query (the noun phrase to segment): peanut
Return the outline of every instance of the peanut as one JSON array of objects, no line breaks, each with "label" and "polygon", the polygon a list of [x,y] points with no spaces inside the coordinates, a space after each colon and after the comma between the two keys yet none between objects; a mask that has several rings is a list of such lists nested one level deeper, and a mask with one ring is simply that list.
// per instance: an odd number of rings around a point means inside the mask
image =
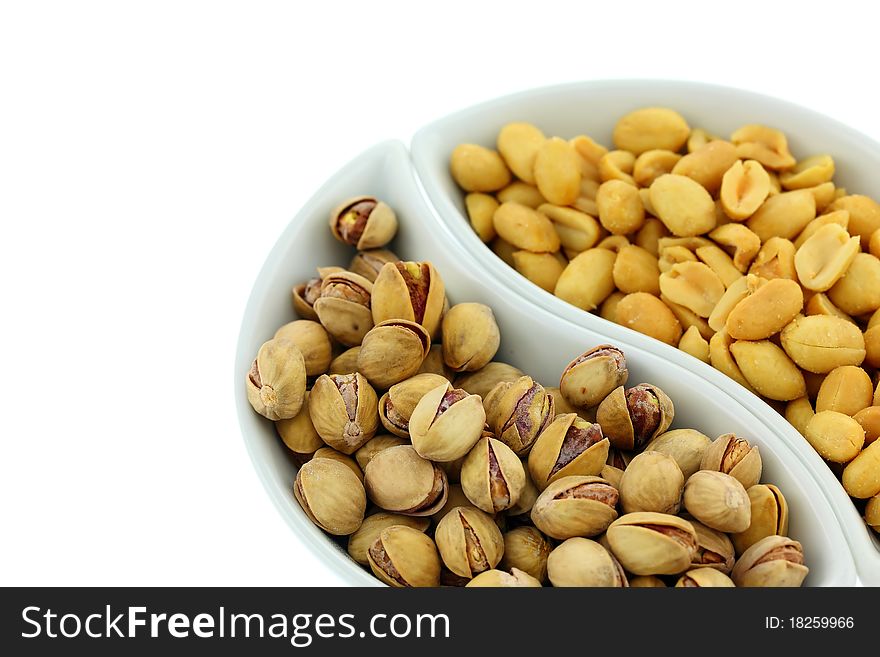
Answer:
[{"label": "peanut", "polygon": [[778,170],[789,169],[797,163],[788,150],[787,139],[781,131],[761,125],[751,124],[742,127],[731,135],[731,140],[737,147],[737,154],[742,159],[752,159],[756,160],[769,169]]},{"label": "peanut", "polygon": [[844,276],[828,290],[828,296],[834,304],[844,312],[852,316],[856,316],[872,312],[880,308],[880,259],[868,253],[856,253]]},{"label": "peanut", "polygon": [[493,223],[493,215],[499,204],[492,196],[481,193],[470,193],[465,198],[465,205],[470,222],[474,230],[483,242],[489,242],[496,237],[496,233]]},{"label": "peanut", "polygon": [[760,286],[734,306],[726,320],[726,327],[729,334],[737,340],[764,340],[779,332],[797,316],[803,307],[803,294],[799,285],[793,281],[786,279],[774,279]]},{"label": "peanut", "polygon": [[620,180],[610,180],[605,182],[599,187],[596,197],[596,202],[599,212],[599,220],[604,228],[615,235],[626,235],[641,229],[645,219],[645,213],[637,188]]},{"label": "peanut", "polygon": [[534,125],[527,123],[511,123],[502,127],[497,138],[497,149],[513,174],[526,183],[535,184],[533,170],[537,153],[546,140],[544,133]]},{"label": "peanut", "polygon": [[747,221],[747,226],[764,242],[773,237],[781,237],[789,240],[797,236],[816,215],[815,199],[809,190],[795,190],[768,197],[764,202]]},{"label": "peanut", "polygon": [[865,358],[865,345],[863,335],[854,324],[838,317],[823,315],[807,316],[800,316],[787,325],[781,333],[781,343],[787,354],[802,368],[811,372],[825,374],[842,365],[860,365]]},{"label": "peanut", "polygon": [[656,295],[660,295],[659,280],[660,272],[657,258],[643,248],[633,245],[626,245],[619,250],[612,272],[614,283],[618,290],[626,294],[638,292],[646,292]]},{"label": "peanut", "polygon": [[626,296],[617,303],[615,314],[617,323],[676,347],[682,332],[681,326],[671,311],[663,302],[653,295],[642,292],[637,292]]},{"label": "peanut", "polygon": [[[852,459],[843,472],[842,480],[844,487],[851,496],[861,499],[869,498],[880,494],[880,441],[875,440]],[[861,426],[856,424],[861,431]]]},{"label": "peanut", "polygon": [[543,142],[538,149],[535,157],[533,170],[535,182],[542,196],[549,202],[556,205],[569,205],[576,201],[580,194],[581,173],[577,154],[573,146],[561,138],[553,137]]},{"label": "peanut", "polygon": [[674,174],[665,174],[656,179],[650,187],[650,201],[659,218],[675,236],[695,236],[708,232],[714,228],[716,223],[714,202],[708,192],[700,185],[688,177]]},{"label": "peanut", "polygon": [[780,174],[780,180],[782,187],[788,190],[810,188],[830,181],[833,177],[835,170],[834,161],[830,155],[823,154],[810,157],[798,163],[791,169]]},{"label": "peanut", "polygon": [[672,169],[672,173],[689,177],[701,185],[711,194],[716,194],[721,187],[723,176],[737,161],[736,147],[729,142],[721,140],[713,140],[696,150],[683,157]]},{"label": "peanut", "polygon": [[735,341],[729,348],[742,374],[752,387],[762,395],[770,399],[782,401],[788,401],[806,395],[806,388],[802,373],[781,348],[769,340],[760,341]]},{"label": "peanut", "polygon": [[873,390],[871,379],[862,368],[854,366],[841,366],[831,371],[824,380],[819,390],[816,403],[816,411],[833,410],[851,416],[870,406],[872,402]]},{"label": "peanut", "polygon": [[571,260],[558,279],[554,292],[556,296],[584,310],[594,310],[614,291],[613,268],[616,255],[613,251],[599,248],[591,248]]},{"label": "peanut", "polygon": [[676,303],[682,305],[702,317],[708,318],[714,307],[723,295],[725,291],[722,281],[706,264],[694,262],[683,262],[675,265],[667,272],[660,275],[659,283],[662,293]]},{"label": "peanut", "polygon": [[[846,463],[854,459],[862,448],[864,441],[864,431],[858,423],[853,418],[835,411],[823,411],[818,413],[808,422],[804,436],[822,457],[829,461],[836,463]],[[850,476],[860,483],[861,476]],[[844,485],[850,494],[853,495],[845,481]],[[852,471],[853,475],[860,475],[862,472]],[[880,462],[875,469],[880,473]]]},{"label": "peanut", "polygon": [[850,237],[845,228],[835,223],[830,223],[819,228],[796,252],[794,261],[799,280],[804,287],[810,290],[823,292],[833,287],[847,272],[859,251],[859,237]]},{"label": "peanut", "polygon": [[691,131],[686,121],[679,113],[667,108],[653,107],[636,110],[622,117],[614,127],[612,139],[617,148],[628,150],[638,155],[653,149],[661,149],[677,152],[684,146]]},{"label": "peanut", "polygon": [[510,173],[500,155],[496,152],[479,145],[471,144],[461,144],[453,150],[450,163],[451,173],[456,183],[466,191],[471,192],[486,192],[497,191],[510,183]]},{"label": "peanut", "polygon": [[748,160],[744,163],[737,160],[724,172],[721,184],[720,199],[723,210],[730,218],[739,221],[745,220],[756,212],[764,202],[770,193],[770,178],[767,172],[760,163],[754,160]]},{"label": "peanut", "polygon": [[559,250],[560,244],[560,239],[551,222],[544,214],[520,204],[511,202],[507,202],[500,205],[493,215],[493,224],[498,235],[506,241],[519,249],[537,252],[553,252]]}]

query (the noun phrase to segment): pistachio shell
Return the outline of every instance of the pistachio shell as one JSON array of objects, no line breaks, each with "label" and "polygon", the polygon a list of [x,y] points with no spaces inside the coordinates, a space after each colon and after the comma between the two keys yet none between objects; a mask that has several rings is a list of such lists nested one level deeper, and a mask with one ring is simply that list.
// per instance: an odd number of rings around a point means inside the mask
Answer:
[{"label": "pistachio shell", "polygon": [[476,576],[465,585],[467,587],[541,587],[541,583],[531,575],[519,569],[513,568],[510,573],[494,569],[486,571]]},{"label": "pistachio shell", "polygon": [[357,371],[357,359],[361,346],[356,346],[348,349],[343,352],[331,361],[327,374],[349,374]]},{"label": "pistachio shell", "polygon": [[540,492],[534,483],[530,475],[526,461],[522,461],[525,484],[517,502],[507,510],[508,517],[524,516],[530,513]]},{"label": "pistachio shell", "polygon": [[313,307],[321,323],[334,339],[346,346],[359,345],[366,334],[374,324],[370,308],[372,288],[370,281],[354,273],[344,271],[331,274],[324,278],[321,289],[321,297],[316,300]]},{"label": "pistachio shell", "polygon": [[306,389],[306,370],[302,353],[294,343],[285,339],[273,339],[264,343],[260,348],[246,379],[247,398],[256,412],[273,421],[295,417],[301,411]]},{"label": "pistachio shell", "polygon": [[627,571],[637,575],[674,575],[684,572],[689,568],[697,549],[696,533],[692,525],[684,519],[666,514],[647,512],[640,512],[625,515],[617,519],[607,530],[606,536],[614,554]]},{"label": "pistachio shell", "polygon": [[445,363],[443,359],[442,349],[442,345],[437,344],[431,346],[428,353],[419,369],[419,374],[426,373],[435,374],[444,378],[451,382],[454,380],[454,373]]},{"label": "pistachio shell", "polygon": [[409,421],[417,404],[427,392],[447,383],[446,379],[439,375],[428,373],[422,373],[411,377],[392,386],[379,400],[379,418],[385,428],[395,435],[404,438],[409,438]]},{"label": "pistachio shell", "polygon": [[382,509],[414,516],[431,516],[444,505],[448,494],[448,484],[445,473],[440,467],[420,457],[411,445],[401,445],[383,450],[374,456],[365,469],[364,483],[368,497]]},{"label": "pistachio shell", "polygon": [[349,536],[347,550],[350,556],[357,562],[363,565],[369,565],[368,551],[385,528],[398,525],[406,526],[422,532],[426,531],[430,525],[430,521],[426,518],[412,517],[380,511],[365,518],[359,529]]},{"label": "pistachio shell", "polygon": [[676,587],[735,587],[734,583],[727,575],[720,571],[712,568],[698,568],[687,571],[676,583]]},{"label": "pistachio shell", "polygon": [[523,526],[510,530],[503,535],[504,545],[504,550],[500,566],[505,569],[513,568],[522,570],[540,582],[547,581],[547,560],[552,548],[551,544],[543,534],[535,527]]},{"label": "pistachio shell", "polygon": [[525,375],[522,371],[506,363],[500,362],[490,362],[477,371],[463,374],[455,378],[455,387],[466,390],[469,394],[478,395],[485,399],[488,393],[500,382],[513,382]]},{"label": "pistachio shell", "polygon": [[317,379],[312,389],[310,397],[310,413],[316,430],[326,444],[345,454],[351,454],[375,435],[378,425],[378,401],[375,391],[360,373],[340,375],[323,375]]},{"label": "pistachio shell", "polygon": [[374,543],[368,550],[368,562],[373,573],[386,584],[393,587],[434,587],[440,584],[440,561],[434,541],[417,529],[401,525],[395,525],[383,529]]},{"label": "pistachio shell", "polygon": [[548,576],[554,587],[628,587],[627,580],[621,565],[609,551],[597,542],[584,538],[574,537],[566,540],[551,552],[548,559]]},{"label": "pistachio shell", "polygon": [[362,523],[366,506],[366,499],[363,486],[358,478],[343,464],[332,459],[320,458],[306,463],[299,469],[294,487],[295,496],[305,512],[314,523],[329,533],[336,535],[349,535],[356,531]]},{"label": "pistachio shell", "polygon": [[409,422],[409,432],[415,449],[422,457],[436,461],[447,462],[460,458],[467,454],[482,434],[486,418],[481,399],[477,396],[468,394],[462,390],[452,389],[450,384],[445,383],[426,393],[415,407]]},{"label": "pistachio shell", "polygon": [[429,350],[431,341],[427,332],[420,324],[404,320],[388,320],[377,324],[364,336],[358,356],[357,369],[377,388],[385,389],[417,374],[420,367]]},{"label": "pistachio shell", "polygon": [[728,575],[732,569],[735,561],[735,553],[733,544],[727,534],[713,529],[707,526],[690,516],[684,518],[689,521],[695,530],[697,538],[697,550],[692,562],[692,568],[714,568]]},{"label": "pistachio shell", "polygon": [[762,539],[747,549],[735,564],[731,576],[737,586],[746,587],[797,587],[801,585],[809,572],[808,567],[804,565],[803,549],[800,543],[786,537],[773,535]]},{"label": "pistachio shell", "polygon": [[587,423],[572,412],[554,418],[540,434],[534,443],[528,457],[528,466],[532,479],[539,490],[544,490],[551,482],[570,475],[598,475],[607,459],[609,445],[598,424]]},{"label": "pistachio shell", "polygon": [[615,508],[618,498],[618,492],[603,479],[592,476],[568,476],[551,483],[540,495],[531,510],[531,518],[537,528],[552,538],[564,539],[576,536],[595,536],[603,532],[618,517]]},{"label": "pistachio shell", "polygon": [[500,332],[491,308],[483,304],[475,303],[461,303],[451,307],[442,319],[443,354],[445,363],[456,372],[469,371],[478,371],[489,363],[496,353],[500,344]]},{"label": "pistachio shell", "polygon": [[666,588],[667,586],[663,580],[656,576],[636,576],[629,578],[629,586],[632,588]]},{"label": "pistachio shell", "polygon": [[348,268],[351,271],[373,282],[374,282],[383,265],[390,262],[398,262],[400,259],[396,254],[389,250],[381,248],[377,248],[358,252],[353,258]]},{"label": "pistachio shell", "polygon": [[747,489],[757,484],[760,480],[762,472],[762,461],[758,446],[751,446],[746,439],[739,438],[733,433],[722,435],[709,446],[704,455],[700,469],[718,471],[730,475],[735,478]]},{"label": "pistachio shell", "polygon": [[739,481],[730,475],[710,470],[701,470],[690,477],[685,486],[683,499],[684,505],[688,512],[701,522],[712,528],[722,532],[733,533],[745,531],[749,526],[751,519],[751,507],[748,494]]},{"label": "pistachio shell", "polygon": [[668,429],[674,419],[674,407],[671,400],[659,387],[649,384],[640,384],[627,390],[620,386],[613,391],[602,401],[597,410],[596,419],[613,446],[619,449],[630,450],[639,448],[650,440]]},{"label": "pistachio shell", "polygon": [[645,451],[652,451],[664,453],[674,458],[686,480],[695,472],[699,470],[705,453],[712,442],[707,436],[693,429],[678,429],[661,433],[645,447]]},{"label": "pistachio shell", "polygon": [[285,445],[293,452],[297,454],[311,454],[324,445],[324,443],[316,431],[311,419],[308,402],[310,393],[306,391],[300,412],[292,418],[276,421],[275,426],[278,433]]},{"label": "pistachio shell", "polygon": [[349,456],[342,453],[330,447],[324,446],[315,451],[311,460],[323,458],[328,458],[343,464],[363,483],[363,472],[357,462]]},{"label": "pistachio shell", "polygon": [[407,444],[405,440],[396,436],[386,435],[377,435],[372,438],[355,452],[355,459],[361,470],[364,470],[373,457],[383,450],[388,448]]},{"label": "pistachio shell", "polygon": [[462,488],[468,499],[478,508],[488,513],[493,514],[507,509],[516,504],[525,485],[525,475],[522,463],[513,451],[503,443],[493,438],[480,438],[464,459],[460,475]]},{"label": "pistachio shell", "polygon": [[345,200],[331,212],[329,221],[332,233],[338,240],[362,250],[382,247],[393,239],[399,225],[394,211],[385,203],[369,196],[359,196]]},{"label": "pistachio shell", "polygon": [[621,350],[610,345],[599,345],[583,354],[571,362],[563,371],[559,386],[561,392],[570,404],[578,408],[588,408],[598,404],[617,387],[625,384],[628,376],[624,354]]},{"label": "pistachio shell", "polygon": [[679,510],[685,481],[680,469],[672,457],[662,453],[649,451],[639,454],[632,460],[622,476],[619,489],[621,506],[625,514],[644,511],[677,514]]},{"label": "pistachio shell", "polygon": [[449,484],[448,491],[448,495],[445,504],[431,516],[431,523],[435,526],[451,511],[457,507],[467,507],[476,508],[466,496],[460,484]]},{"label": "pistachio shell", "polygon": [[518,454],[523,455],[529,451],[534,441],[554,417],[554,409],[552,397],[547,394],[543,387],[528,376],[523,376],[512,384],[499,399],[493,415],[491,428],[497,438],[506,444]]},{"label": "pistachio shell", "polygon": [[490,516],[480,510],[466,507],[457,507],[445,516],[436,527],[435,537],[443,562],[452,572],[463,577],[471,578],[480,573],[495,567],[501,559],[504,547],[502,534]]},{"label": "pistachio shell", "polygon": [[391,319],[403,319],[421,324],[433,339],[439,327],[445,298],[445,287],[439,274],[430,262],[397,262],[385,264],[380,271],[373,286],[371,306],[373,323],[378,323]]},{"label": "pistachio shell", "polygon": [[749,527],[743,532],[731,536],[737,554],[742,554],[751,546],[767,536],[776,535],[785,536],[788,532],[788,505],[780,490],[775,485],[765,484],[758,484],[747,489],[751,508],[751,519]]},{"label": "pistachio shell", "polygon": [[287,339],[297,345],[303,356],[307,376],[316,376],[324,373],[328,370],[332,357],[332,342],[329,334],[319,322],[306,320],[298,320],[285,324],[277,330],[274,337]]}]

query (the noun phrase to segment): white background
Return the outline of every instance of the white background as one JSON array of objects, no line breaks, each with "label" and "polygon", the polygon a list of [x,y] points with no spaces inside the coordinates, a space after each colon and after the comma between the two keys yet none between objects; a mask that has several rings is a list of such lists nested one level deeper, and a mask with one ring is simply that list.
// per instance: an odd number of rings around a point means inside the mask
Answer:
[{"label": "white background", "polygon": [[812,107],[879,139],[877,13],[869,2],[656,2],[640,3],[468,2],[158,2],[2,3],[0,12],[0,274],[2,278],[0,460],[0,585],[322,585],[338,581],[305,551],[271,505],[249,463],[234,415],[232,369],[238,326],[252,282],[281,229],[323,181],[365,147],[391,136],[407,141],[417,128],[446,113],[506,93],[554,83],[594,78],[651,77],[711,81],[763,92]]}]

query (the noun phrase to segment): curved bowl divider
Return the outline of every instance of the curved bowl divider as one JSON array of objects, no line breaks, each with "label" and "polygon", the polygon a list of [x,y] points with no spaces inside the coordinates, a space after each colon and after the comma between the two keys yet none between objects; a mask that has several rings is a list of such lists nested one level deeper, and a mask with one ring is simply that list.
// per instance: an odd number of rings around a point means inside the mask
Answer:
[{"label": "curved bowl divider", "polygon": [[[343,543],[336,544],[310,522],[291,494],[296,468],[270,422],[254,413],[247,400],[243,381],[260,344],[271,337],[278,326],[295,318],[290,303],[290,287],[313,276],[316,265],[347,264],[354,251],[335,241],[327,227],[328,212],[342,199],[359,194],[373,194],[388,202],[399,214],[401,228],[391,247],[403,258],[431,260],[443,276],[451,302],[479,301],[492,306],[501,329],[502,343],[496,359],[514,364],[549,386],[556,385],[563,366],[586,349],[609,340],[608,336],[558,317],[506,288],[503,280],[493,280],[453,238],[450,228],[434,216],[419,188],[405,145],[393,140],[371,148],[342,169],[319,190],[288,225],[268,257],[256,281],[243,318],[235,364],[234,392],[243,436],[258,475],[281,515],[307,545],[338,572],[341,578],[354,585],[379,585],[378,581],[347,557]],[[676,427],[694,427],[713,437],[733,430],[760,445],[766,480],[780,486],[791,506],[790,534],[802,542],[811,571],[806,584],[814,586],[853,585],[856,581],[855,566],[831,506],[825,496],[815,495],[813,478],[791,448],[746,407],[683,366],[633,344],[627,339],[610,338],[626,352],[633,384],[644,380],[661,386],[676,403]]]},{"label": "curved bowl divider", "polygon": [[616,118],[638,107],[661,105],[678,109],[693,127],[701,127],[717,134],[728,134],[743,124],[760,122],[785,130],[792,151],[802,156],[828,152],[835,158],[837,180],[851,191],[880,197],[880,145],[847,126],[802,107],[762,95],[714,85],[687,82],[630,80],[585,82],[543,88],[497,99],[454,113],[423,128],[413,138],[411,149],[416,171],[435,212],[470,261],[479,264],[485,275],[526,301],[546,309],[559,319],[590,329],[612,341],[632,344],[690,372],[723,390],[760,420],[764,431],[776,435],[794,451],[834,509],[855,558],[861,580],[867,585],[880,586],[880,539],[866,525],[835,476],[804,438],[764,401],[708,365],[675,348],[567,304],[519,275],[484,245],[469,226],[463,202],[463,194],[452,179],[448,167],[450,154],[458,143],[475,143],[493,147],[499,129],[510,121],[530,121],[548,134],[569,137],[585,133],[608,145]]}]

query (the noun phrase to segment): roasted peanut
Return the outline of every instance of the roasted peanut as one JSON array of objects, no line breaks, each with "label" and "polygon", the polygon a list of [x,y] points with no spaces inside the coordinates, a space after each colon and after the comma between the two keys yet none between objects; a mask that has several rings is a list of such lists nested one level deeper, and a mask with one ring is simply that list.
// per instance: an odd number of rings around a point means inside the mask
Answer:
[{"label": "roasted peanut", "polygon": [[732,252],[733,264],[740,272],[745,273],[760,250],[761,240],[755,233],[742,224],[731,223],[717,227],[709,234],[710,239],[727,248],[728,253]]},{"label": "roasted peanut", "polygon": [[837,317],[822,315],[802,317],[793,320],[781,333],[781,343],[787,354],[802,368],[811,372],[823,374],[843,365],[860,365],[865,358],[865,346],[863,336],[856,325]]},{"label": "roasted peanut", "polygon": [[615,291],[604,300],[599,309],[599,315],[606,320],[617,323],[617,319],[616,310],[619,303],[626,295],[620,291]]},{"label": "roasted peanut", "polygon": [[468,216],[472,227],[483,242],[490,242],[496,235],[495,229],[493,223],[493,218],[495,210],[499,207],[499,203],[490,195],[479,193],[470,193],[465,198],[465,204]]},{"label": "roasted peanut", "polygon": [[869,328],[865,331],[864,336],[866,351],[865,363],[869,366],[880,370],[880,324]]},{"label": "roasted peanut", "polygon": [[[876,532],[880,533],[880,494],[873,497],[867,502],[864,515],[866,523]],[[632,580],[630,580],[631,584],[632,587]]]},{"label": "roasted peanut", "polygon": [[813,195],[816,203],[817,212],[820,213],[825,212],[826,208],[836,199],[836,189],[834,183],[830,182],[826,182],[814,187],[809,188]]},{"label": "roasted peanut", "polygon": [[500,237],[497,237],[490,242],[490,247],[495,254],[511,267],[514,267],[513,253],[519,249],[515,246]]},{"label": "roasted peanut", "polygon": [[662,273],[670,271],[674,265],[687,262],[697,262],[698,260],[695,254],[689,249],[683,246],[675,245],[660,249],[660,256],[658,260],[658,267]]},{"label": "roasted peanut", "polygon": [[730,285],[714,307],[708,319],[709,326],[714,332],[725,328],[728,317],[734,308],[745,298],[756,291],[756,290],[767,281],[756,276],[749,274]]},{"label": "roasted peanut", "polygon": [[617,323],[676,347],[682,332],[681,325],[668,307],[659,298],[644,292],[637,292],[626,296],[617,303],[615,314]]},{"label": "roasted peanut", "polygon": [[879,228],[873,232],[869,240],[869,252],[876,257],[880,258],[880,228]]},{"label": "roasted peanut", "polygon": [[726,252],[716,245],[700,247],[696,249],[696,256],[711,269],[715,272],[726,288],[742,277],[742,274],[734,264],[732,259]]},{"label": "roasted peanut", "polygon": [[770,193],[770,178],[767,172],[761,164],[754,160],[747,160],[743,163],[737,160],[724,172],[720,192],[720,201],[725,214],[734,220],[741,221],[750,217],[760,208]]},{"label": "roasted peanut", "polygon": [[740,158],[756,160],[769,169],[782,170],[795,166],[796,162],[788,150],[787,139],[781,131],[761,125],[751,124],[742,127],[731,135],[731,140],[737,147],[737,153]]},{"label": "roasted peanut", "polygon": [[[822,411],[814,415],[807,424],[804,436],[822,457],[829,461],[836,463],[847,463],[856,457],[862,448],[864,441],[864,431],[858,423],[853,418],[835,411]],[[853,494],[844,483],[851,495]],[[880,471],[878,466],[875,470]]]},{"label": "roasted peanut", "polygon": [[660,273],[657,258],[641,247],[632,245],[626,245],[619,250],[613,268],[612,273],[615,286],[622,292],[628,294],[636,292],[646,292],[656,295],[660,295],[659,280]]},{"label": "roasted peanut", "polygon": [[726,326],[728,333],[737,340],[764,340],[779,332],[797,316],[803,307],[803,294],[799,285],[793,281],[786,279],[773,279],[760,286],[736,304],[727,317]]},{"label": "roasted peanut", "polygon": [[867,373],[862,368],[854,366],[841,366],[831,371],[824,380],[819,390],[816,402],[816,412],[828,410],[837,411],[849,416],[853,416],[860,411],[872,405],[873,388],[871,380]]},{"label": "roasted peanut", "polygon": [[823,292],[835,285],[847,272],[859,252],[859,237],[850,237],[844,228],[837,224],[833,223],[820,227],[795,253],[795,267],[801,284],[807,289]]},{"label": "roasted peanut", "polygon": [[644,152],[636,158],[632,174],[635,181],[640,187],[649,187],[654,180],[661,175],[671,173],[677,162],[681,161],[682,156],[669,150],[656,149]]},{"label": "roasted peanut", "polygon": [[551,222],[544,214],[522,205],[511,202],[507,202],[500,205],[494,214],[493,223],[496,231],[501,238],[520,249],[536,252],[553,252],[559,250],[560,244],[560,239]]},{"label": "roasted peanut", "polygon": [[500,204],[510,201],[535,209],[547,202],[535,186],[521,181],[515,181],[497,192],[496,197]]},{"label": "roasted peanut", "polygon": [[696,326],[690,326],[684,333],[679,342],[678,347],[683,351],[704,362],[709,363],[709,344],[703,337]]},{"label": "roasted peanut", "polygon": [[534,176],[537,187],[541,194],[549,202],[556,205],[571,205],[580,195],[581,172],[577,154],[572,146],[566,141],[557,137],[553,137],[543,142],[538,149],[534,163]]},{"label": "roasted peanut", "polygon": [[502,127],[498,134],[497,143],[498,150],[510,170],[521,180],[531,184],[535,183],[533,170],[537,153],[545,142],[546,138],[542,131],[534,125],[527,123],[511,123]]},{"label": "roasted peanut", "polygon": [[804,396],[791,401],[786,405],[785,414],[786,420],[796,428],[801,435],[805,435],[807,425],[815,414],[815,412],[808,396]]},{"label": "roasted peanut", "polygon": [[764,243],[749,268],[749,273],[765,279],[781,278],[796,279],[796,273],[794,261],[796,251],[794,245],[790,240],[778,237],[772,237]]},{"label": "roasted peanut", "polygon": [[691,130],[684,118],[677,112],[671,109],[658,107],[637,109],[622,117],[615,126],[612,137],[617,148],[631,151],[637,155],[653,149],[662,149],[675,152],[680,150],[687,140]]},{"label": "roasted peanut", "polygon": [[731,354],[730,350],[733,340],[727,333],[725,328],[715,333],[710,340],[709,347],[710,363],[713,367],[749,390],[757,393],[745,377]]},{"label": "roasted peanut", "polygon": [[626,246],[630,245],[630,243],[626,236],[622,235],[609,235],[601,240],[597,245],[597,248],[606,249],[617,253]]},{"label": "roasted peanut", "polygon": [[768,197],[747,221],[747,226],[764,242],[773,237],[781,237],[790,240],[799,234],[809,222],[816,217],[815,199],[809,190],[795,190]]},{"label": "roasted peanut", "polygon": [[613,270],[616,254],[610,250],[598,248],[592,248],[582,253],[570,261],[560,276],[554,291],[556,296],[584,310],[593,310],[600,304],[614,291]]},{"label": "roasted peanut", "polygon": [[711,194],[717,193],[722,184],[722,179],[727,171],[738,161],[736,147],[729,142],[721,140],[713,140],[682,158],[673,168],[672,173],[686,176],[694,180],[702,186]]},{"label": "roasted peanut", "polygon": [[[647,218],[643,226],[638,232],[635,238],[635,244],[649,251],[654,257],[659,257],[659,240],[664,237],[669,236],[669,231],[661,221],[655,218]],[[640,191],[640,198],[645,199],[641,192],[647,190],[638,190]]]},{"label": "roasted peanut", "polygon": [[851,461],[844,470],[842,480],[844,487],[851,496],[861,499],[869,498],[880,494],[880,441],[875,440]]},{"label": "roasted peanut", "polygon": [[605,229],[616,235],[627,235],[640,229],[644,223],[645,213],[638,191],[634,186],[620,180],[610,180],[605,182],[599,187],[596,198],[600,222]]},{"label": "roasted peanut", "polygon": [[684,307],[669,300],[669,298],[661,294],[660,297],[664,304],[666,304],[673,313],[685,331],[692,327],[696,328],[702,337],[707,340],[711,338],[715,331],[709,325],[706,319],[699,316],[689,309]]},{"label": "roasted peanut", "polygon": [[840,210],[824,214],[819,216],[808,224],[797,237],[794,242],[795,248],[798,249],[823,226],[830,224],[836,224],[847,230],[849,219],[849,212],[844,210]]},{"label": "roasted peanut", "polygon": [[872,405],[856,413],[853,417],[865,431],[865,446],[869,445],[880,437],[880,406],[874,406]]},{"label": "roasted peanut", "polygon": [[454,149],[451,156],[450,166],[451,174],[458,185],[466,191],[471,192],[486,192],[497,191],[510,183],[510,173],[501,157],[497,152],[475,144],[461,144]]},{"label": "roasted peanut", "polygon": [[514,267],[518,272],[537,285],[547,291],[552,293],[560,276],[566,265],[566,261],[555,254],[547,253],[536,253],[521,250],[513,253]]},{"label": "roasted peanut", "polygon": [[690,262],[675,264],[669,271],[660,275],[659,283],[662,293],[675,303],[682,305],[691,310],[701,317],[708,317],[724,293],[725,289],[722,281],[708,266],[702,263]]},{"label": "roasted peanut", "polygon": [[691,133],[687,141],[687,151],[690,153],[704,146],[711,141],[719,139],[720,138],[701,128],[694,128]]},{"label": "roasted peanut", "polygon": [[633,153],[627,150],[614,150],[607,153],[600,158],[598,165],[598,169],[601,181],[604,182],[611,180],[619,180],[635,186],[635,181],[631,175],[634,169],[635,157]]},{"label": "roasted peanut", "polygon": [[715,207],[714,203],[707,190],[689,177],[673,174],[665,174],[656,179],[650,187],[650,201],[659,218],[675,236],[696,236],[710,231],[716,226]]},{"label": "roasted peanut", "polygon": [[826,315],[838,317],[849,321],[853,321],[851,317],[840,310],[830,301],[824,293],[819,292],[811,296],[805,307],[806,315]]},{"label": "roasted peanut", "polygon": [[537,210],[550,219],[559,237],[561,245],[565,248],[580,252],[584,251],[594,246],[599,239],[601,232],[598,222],[591,216],[572,208],[553,205],[544,203]]},{"label": "roasted peanut", "polygon": [[775,400],[788,401],[806,395],[806,388],[802,373],[781,348],[769,340],[760,341],[737,341],[730,345],[730,350],[741,372],[752,387],[765,397]]},{"label": "roasted peanut", "polygon": [[830,181],[833,177],[835,170],[834,161],[830,155],[823,154],[810,157],[798,163],[791,169],[780,174],[780,181],[783,188],[789,190],[811,188]]},{"label": "roasted peanut", "polygon": [[880,203],[865,195],[844,195],[831,203],[828,207],[827,211],[847,210],[850,216],[849,223],[849,234],[859,236],[864,250],[868,250],[872,234],[880,228]]},{"label": "roasted peanut", "polygon": [[880,308],[880,259],[868,253],[856,253],[843,277],[828,290],[828,296],[834,304],[844,312],[852,316],[857,316],[872,312]]}]

